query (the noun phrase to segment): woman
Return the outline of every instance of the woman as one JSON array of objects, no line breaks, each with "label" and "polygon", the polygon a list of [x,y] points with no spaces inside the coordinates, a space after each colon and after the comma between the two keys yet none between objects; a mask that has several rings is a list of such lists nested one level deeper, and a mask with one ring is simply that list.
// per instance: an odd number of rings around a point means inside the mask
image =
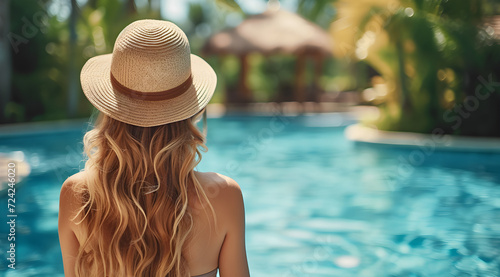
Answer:
[{"label": "woman", "polygon": [[209,277],[216,276],[218,268],[221,277],[249,276],[245,247],[244,207],[241,191],[237,183],[228,177],[215,173],[204,173],[193,170],[201,158],[200,149],[206,149],[204,143],[205,137],[195,126],[215,90],[216,76],[213,70],[203,59],[191,54],[186,35],[173,23],[156,20],[139,20],[127,26],[118,37],[112,54],[94,57],[87,62],[81,72],[82,88],[88,99],[100,112],[93,129],[84,136],[84,147],[88,158],[83,171],[68,178],[64,183],[61,190],[59,220],[59,236],[63,258],[65,276],[171,276],[181,277],[197,276]]}]

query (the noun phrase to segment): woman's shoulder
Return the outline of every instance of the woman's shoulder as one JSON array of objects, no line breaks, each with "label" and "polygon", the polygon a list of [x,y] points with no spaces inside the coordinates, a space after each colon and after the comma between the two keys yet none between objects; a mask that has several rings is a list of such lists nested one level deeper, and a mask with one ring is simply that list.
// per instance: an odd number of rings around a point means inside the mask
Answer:
[{"label": "woman's shoulder", "polygon": [[60,192],[59,207],[59,226],[68,226],[74,232],[77,230],[76,226],[72,219],[76,215],[81,203],[81,200],[77,186],[83,182],[84,182],[85,175],[84,172],[79,172],[67,178],[62,185]]},{"label": "woman's shoulder", "polygon": [[243,199],[241,187],[236,181],[229,177],[215,172],[196,172],[194,173],[204,189],[207,196],[216,211],[217,214],[228,215],[230,218],[232,212],[243,209]]},{"label": "woman's shoulder", "polygon": [[65,210],[73,215],[79,209],[82,203],[83,192],[85,191],[86,172],[82,171],[68,177],[63,183],[61,187],[60,194],[60,210]]},{"label": "woman's shoulder", "polygon": [[208,189],[210,189],[214,187],[218,187],[219,189],[236,190],[241,190],[239,185],[236,181],[229,177],[215,172],[203,172],[195,171],[195,174],[198,179],[202,185]]},{"label": "woman's shoulder", "polygon": [[68,204],[76,202],[77,197],[78,199],[79,193],[77,192],[81,192],[81,187],[77,186],[85,183],[85,172],[82,171],[68,177],[63,183],[61,187],[60,195],[61,197],[60,198],[61,204]]},{"label": "woman's shoulder", "polygon": [[84,171],[80,171],[68,177],[64,182],[62,186],[62,189],[73,189],[75,185],[80,183],[84,181],[86,173]]},{"label": "woman's shoulder", "polygon": [[212,200],[223,199],[227,200],[229,196],[231,198],[240,196],[242,194],[240,185],[233,179],[227,176],[214,172],[200,172],[196,171],[195,174],[198,180],[201,184],[204,189],[208,197]]}]

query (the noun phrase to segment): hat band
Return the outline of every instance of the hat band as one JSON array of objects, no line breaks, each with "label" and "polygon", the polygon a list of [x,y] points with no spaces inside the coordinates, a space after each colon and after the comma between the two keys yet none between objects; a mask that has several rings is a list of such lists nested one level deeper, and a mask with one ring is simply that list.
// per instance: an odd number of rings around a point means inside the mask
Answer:
[{"label": "hat band", "polygon": [[192,75],[189,75],[186,81],[179,85],[173,88],[167,90],[154,92],[144,92],[131,89],[123,85],[119,82],[115,78],[112,73],[110,75],[111,83],[114,89],[119,92],[126,95],[131,98],[139,100],[154,101],[159,101],[171,99],[181,95],[182,94],[187,91],[192,84]]}]

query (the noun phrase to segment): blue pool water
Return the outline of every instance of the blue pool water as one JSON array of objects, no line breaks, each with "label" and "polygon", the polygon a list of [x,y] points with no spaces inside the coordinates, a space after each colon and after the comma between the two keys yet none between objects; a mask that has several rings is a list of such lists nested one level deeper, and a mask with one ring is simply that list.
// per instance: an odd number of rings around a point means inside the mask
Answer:
[{"label": "blue pool water", "polygon": [[[500,155],[442,152],[434,151],[426,152],[416,164],[408,162],[415,157],[414,149],[396,149],[355,144],[346,140],[343,135],[346,118],[340,115],[316,116],[293,117],[249,117],[237,116],[208,119],[208,151],[199,167],[200,171],[215,171],[233,177],[242,187],[246,205],[247,249],[251,274],[256,277],[305,276],[433,276],[500,276]],[[17,190],[18,217],[16,270],[7,270],[6,251],[7,230],[4,223],[0,228],[0,242],[2,257],[0,273],[6,276],[64,276],[57,235],[58,196],[62,181],[84,165],[80,163],[81,141],[85,125],[79,125],[51,132],[0,137],[0,152],[23,150],[34,171]],[[0,199],[0,215],[6,220],[6,197]]]}]

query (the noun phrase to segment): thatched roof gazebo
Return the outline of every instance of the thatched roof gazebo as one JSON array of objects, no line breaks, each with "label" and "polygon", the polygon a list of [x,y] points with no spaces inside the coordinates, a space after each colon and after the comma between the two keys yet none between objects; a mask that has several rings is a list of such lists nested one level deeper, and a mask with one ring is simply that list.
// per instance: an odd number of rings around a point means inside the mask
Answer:
[{"label": "thatched roof gazebo", "polygon": [[248,64],[248,54],[259,53],[264,55],[285,54],[291,54],[297,56],[294,90],[294,101],[305,101],[305,70],[307,58],[312,58],[315,62],[315,83],[316,89],[322,70],[324,58],[330,55],[332,46],[330,37],[326,31],[296,14],[276,8],[271,8],[261,14],[255,15],[249,17],[236,27],[224,30],[211,36],[206,42],[202,50],[203,54],[225,55],[229,54],[238,55],[241,65],[237,101],[247,102],[252,101],[252,93],[247,84]]}]

